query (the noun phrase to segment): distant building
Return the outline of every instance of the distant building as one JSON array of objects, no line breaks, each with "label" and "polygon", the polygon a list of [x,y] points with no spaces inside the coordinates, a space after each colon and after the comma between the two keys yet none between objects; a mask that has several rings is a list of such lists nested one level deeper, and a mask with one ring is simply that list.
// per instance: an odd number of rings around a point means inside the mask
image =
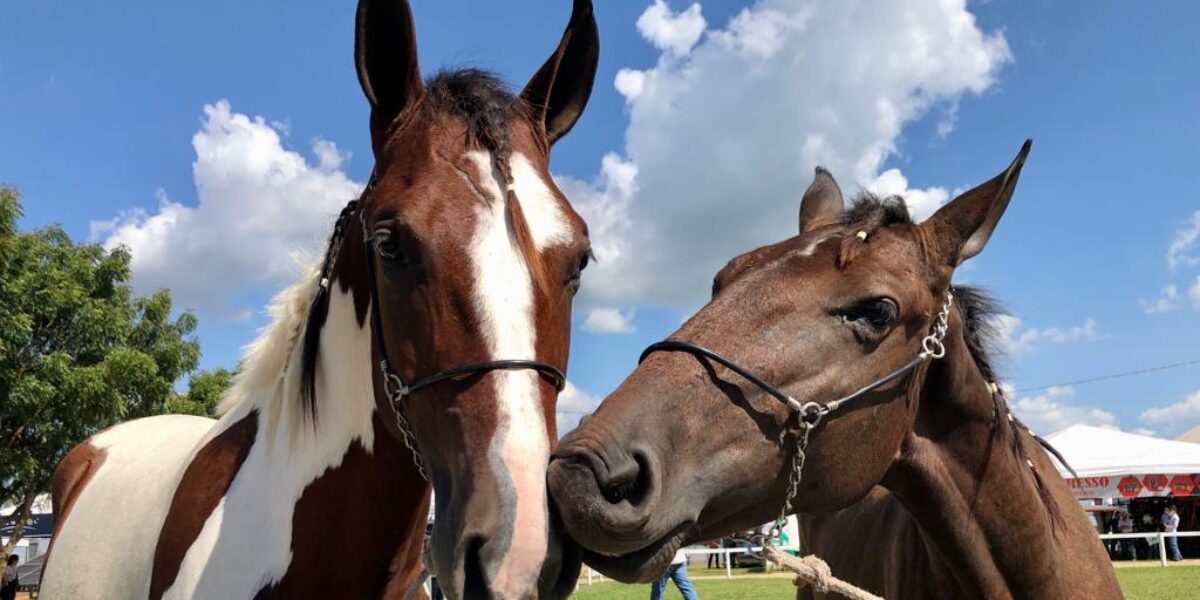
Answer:
[{"label": "distant building", "polygon": [[[29,562],[43,555],[47,552],[54,525],[54,518],[50,496],[46,494],[41,496],[35,501],[30,519],[26,522],[21,539],[14,550],[14,554],[18,555],[22,564]],[[0,544],[7,544],[13,533],[14,525],[0,527]],[[3,507],[0,511],[0,515],[9,516],[15,511],[17,507]]]},{"label": "distant building", "polygon": [[1200,444],[1200,426],[1196,426],[1176,438],[1176,441],[1187,442],[1198,444]]}]

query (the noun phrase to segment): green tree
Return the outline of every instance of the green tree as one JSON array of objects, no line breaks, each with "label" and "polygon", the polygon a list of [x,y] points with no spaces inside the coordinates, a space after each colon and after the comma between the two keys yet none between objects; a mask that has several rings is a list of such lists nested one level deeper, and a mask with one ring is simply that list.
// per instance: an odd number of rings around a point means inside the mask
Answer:
[{"label": "green tree", "polygon": [[[21,233],[16,224],[22,213],[19,195],[14,188],[0,188],[0,504],[21,507],[1,523],[24,521],[35,496],[47,490],[55,466],[75,444],[117,421],[164,413],[175,397],[173,383],[196,368],[200,355],[199,341],[193,336],[198,320],[187,311],[173,319],[170,293],[164,290],[144,298],[135,298],[129,285],[131,256],[124,247],[108,251],[97,244],[75,244],[58,225]],[[18,536],[0,554],[7,555]]]},{"label": "green tree", "polygon": [[188,390],[186,394],[176,396],[167,402],[166,412],[178,414],[186,414],[215,417],[220,401],[227,390],[232,386],[235,372],[221,367],[210,371],[201,371],[190,376]]}]

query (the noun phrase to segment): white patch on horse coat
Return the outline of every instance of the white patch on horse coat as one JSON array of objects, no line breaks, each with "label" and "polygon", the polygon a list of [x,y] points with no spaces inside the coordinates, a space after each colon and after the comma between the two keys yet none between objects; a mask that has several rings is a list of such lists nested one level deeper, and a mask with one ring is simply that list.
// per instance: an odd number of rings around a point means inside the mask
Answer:
[{"label": "white patch on horse coat", "polygon": [[568,221],[563,214],[558,196],[549,187],[539,171],[524,154],[517,152],[510,159],[516,195],[521,206],[536,248],[540,252],[551,246],[568,243],[572,238],[572,232]]},{"label": "white patch on horse coat", "polygon": [[222,431],[253,409],[259,409],[260,426],[255,443],[224,498],[209,517],[196,541],[188,550],[173,586],[164,594],[164,598],[250,598],[262,587],[278,581],[287,573],[291,560],[293,510],[307,486],[328,470],[340,465],[350,446],[359,439],[369,453],[375,444],[371,417],[375,409],[371,377],[370,336],[365,326],[359,327],[351,294],[332,286],[327,319],[322,331],[315,391],[319,419],[305,424],[284,434],[264,426],[267,415],[279,412],[278,402],[287,402],[282,411],[299,411],[299,380],[301,352],[291,352],[287,374],[273,389],[235,405],[221,420]]},{"label": "white patch on horse coat", "polygon": [[150,579],[158,537],[173,495],[185,469],[201,441],[214,425],[215,420],[194,416],[166,415],[135,420],[112,427],[91,438],[89,443],[106,454],[103,463],[79,493],[54,542],[53,551],[42,580],[41,597],[49,599],[124,598],[145,598],[149,593]]},{"label": "white patch on horse coat", "polygon": [[[512,540],[501,562],[489,575],[493,592],[504,598],[524,597],[534,588],[547,553],[548,525],[545,471],[549,455],[548,429],[541,409],[538,375],[531,371],[496,371],[492,377],[496,387],[497,429],[489,447],[489,461],[499,479],[510,479],[515,497],[498,499],[512,521]],[[491,156],[480,151],[466,155],[478,167],[480,186],[491,202],[480,208],[470,253],[476,278],[475,307],[491,359],[536,359],[536,329],[534,321],[533,286],[530,270],[513,235],[501,187],[493,174]],[[565,238],[568,229],[556,199],[524,155],[516,154],[511,159],[516,194],[538,250]]]},{"label": "white patch on horse coat", "polygon": [[315,389],[319,415],[315,432],[299,403],[301,352],[295,351],[316,286],[315,275],[305,277],[277,296],[271,311],[276,320],[247,350],[246,367],[223,402],[221,421],[189,416],[159,416],[118,425],[93,437],[90,443],[106,452],[105,460],[78,497],[59,534],[43,582],[43,598],[131,598],[147,596],[158,538],[172,499],[184,471],[199,448],[256,409],[260,421],[254,445],[231,484],[185,556],[176,579],[163,598],[247,598],[285,575],[291,561],[292,515],[304,489],[328,469],[336,467],[358,439],[370,453],[374,442],[372,415],[375,409],[371,378],[370,335],[358,322],[352,297],[333,285],[326,323],[322,335]]},{"label": "white patch on horse coat", "polygon": [[807,246],[799,250],[799,255],[804,256],[810,256],[815,252],[819,245],[830,238],[835,237],[835,233],[828,232],[810,241]]}]

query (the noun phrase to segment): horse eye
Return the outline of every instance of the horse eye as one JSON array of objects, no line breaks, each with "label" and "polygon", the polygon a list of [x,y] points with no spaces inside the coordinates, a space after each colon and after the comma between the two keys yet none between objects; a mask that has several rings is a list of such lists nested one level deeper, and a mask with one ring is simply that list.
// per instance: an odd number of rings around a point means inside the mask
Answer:
[{"label": "horse eye", "polygon": [[595,257],[592,249],[590,247],[581,257],[576,272],[577,274],[581,274]]},{"label": "horse eye", "polygon": [[593,251],[589,248],[580,258],[572,272],[567,284],[573,294],[577,292],[581,284],[581,277],[582,273],[594,258]]},{"label": "horse eye", "polygon": [[383,230],[376,233],[373,238],[375,248],[379,255],[384,259],[393,262],[401,263],[405,261],[405,255],[398,241],[390,231]]},{"label": "horse eye", "polygon": [[571,275],[571,281],[578,281],[580,278],[582,273],[594,258],[594,254],[590,248],[581,257]]},{"label": "horse eye", "polygon": [[843,311],[842,318],[848,322],[856,322],[870,327],[875,330],[880,331],[887,329],[895,323],[899,313],[899,309],[896,303],[888,298],[876,298],[858,304],[850,309]]}]

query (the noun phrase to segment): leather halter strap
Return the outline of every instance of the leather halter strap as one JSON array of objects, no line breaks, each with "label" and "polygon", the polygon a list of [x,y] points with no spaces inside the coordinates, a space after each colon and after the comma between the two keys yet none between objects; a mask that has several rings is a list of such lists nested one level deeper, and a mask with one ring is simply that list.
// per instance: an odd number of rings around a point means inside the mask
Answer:
[{"label": "leather halter strap", "polygon": [[666,340],[652,344],[645,349],[639,359],[639,364],[654,352],[677,351],[708,358],[726,367],[806,418],[816,409],[822,409],[826,413],[831,412],[843,405],[858,399],[874,390],[906,375],[931,357],[922,353],[900,368],[852,393],[836,400],[822,404],[814,403],[803,404],[784,392],[728,358],[701,346],[686,341]]},{"label": "leather halter strap", "polygon": [[[429,477],[410,422],[405,413],[405,399],[413,393],[435,384],[472,375],[480,375],[499,370],[533,370],[553,385],[556,392],[562,392],[566,384],[565,374],[558,368],[543,362],[529,359],[507,359],[488,361],[452,367],[417,379],[408,384],[391,366],[388,360],[388,347],[385,338],[380,299],[376,275],[376,250],[366,223],[365,200],[375,186],[375,177],[373,173],[371,179],[357,205],[363,236],[368,287],[370,296],[371,330],[379,355],[378,368],[384,382],[386,393],[396,415],[405,445],[409,448],[421,476],[428,482]],[[345,228],[340,226],[335,232]]]},{"label": "leather halter strap", "polygon": [[367,260],[367,281],[370,294],[373,336],[380,353],[379,369],[387,383],[390,399],[395,402],[421,389],[437,383],[474,374],[481,374],[497,370],[534,370],[551,382],[558,393],[565,389],[566,377],[558,368],[540,361],[525,359],[508,359],[488,361],[453,367],[419,378],[409,384],[405,384],[403,380],[391,367],[387,357],[387,348],[381,314],[378,287],[376,279],[375,250],[364,220],[364,243]]},{"label": "leather halter strap", "polygon": [[944,356],[943,340],[948,328],[949,311],[952,303],[952,294],[948,291],[941,311],[938,315],[930,333],[922,341],[922,351],[903,366],[848,395],[825,403],[812,402],[802,403],[731,359],[697,344],[679,340],[665,340],[649,345],[639,357],[639,364],[656,352],[682,352],[710,359],[726,367],[776,399],[798,414],[802,424],[814,428],[823,417],[844,405],[859,399],[871,392],[908,374],[924,362]]}]

